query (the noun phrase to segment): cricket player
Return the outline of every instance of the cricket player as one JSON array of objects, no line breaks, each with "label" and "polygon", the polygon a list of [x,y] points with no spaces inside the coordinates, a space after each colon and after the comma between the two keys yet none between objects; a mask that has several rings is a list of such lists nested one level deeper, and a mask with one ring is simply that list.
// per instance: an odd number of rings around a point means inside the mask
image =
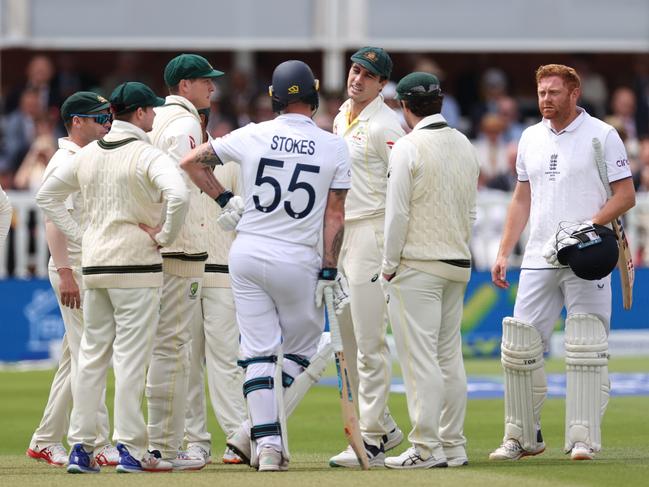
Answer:
[{"label": "cricket player", "polygon": [[[82,266],[84,294],[84,328],[79,354],[79,368],[73,388],[74,403],[68,441],[72,446],[67,469],[71,473],[94,473],[100,471],[93,454],[97,433],[97,414],[112,354],[115,379],[114,437],[120,456],[117,471],[123,473],[172,470],[172,464],[163,460],[159,451],[147,452],[148,438],[141,407],[147,367],[151,358],[152,343],[160,312],[160,289],[163,281],[160,248],[174,241],[185,217],[189,197],[186,186],[173,160],[150,144],[146,132],[151,130],[155,114],[153,107],[164,103],[148,86],[137,82],[126,82],[116,87],[110,99],[115,121],[105,137],[82,148],[70,163],[59,167],[44,183],[37,196],[37,201],[48,217],[69,239],[82,240]],[[80,190],[87,219],[87,227],[84,232],[65,209],[64,200],[72,193]],[[164,201],[167,208],[162,216]],[[159,223],[164,215],[164,224]]]},{"label": "cricket player", "polygon": [[[346,204],[346,230],[341,252],[339,269],[348,278],[351,303],[339,319],[345,354],[348,360],[352,381],[352,389],[357,393],[359,408],[359,422],[371,466],[382,466],[386,451],[396,447],[403,439],[403,434],[390,415],[387,407],[391,378],[391,358],[386,339],[386,319],[385,300],[379,282],[383,248],[383,235],[388,161],[392,146],[404,133],[397,114],[384,103],[381,91],[388,81],[392,70],[392,62],[386,50],[375,47],[365,47],[353,54],[347,81],[348,100],[342,105],[333,125],[334,133],[343,136],[348,146],[352,165],[352,186]],[[330,466],[357,467],[359,463],[353,449],[349,448],[330,459]]]},{"label": "cricket player", "polygon": [[[311,118],[318,106],[318,85],[308,65],[293,59],[280,64],[274,69],[270,91],[274,111],[281,114],[273,120],[246,126],[200,147],[187,156],[181,164],[201,189],[214,198],[223,207],[233,197],[214,176],[211,167],[223,161],[234,161],[240,164],[245,209],[236,227],[237,235],[230,251],[229,268],[237,318],[240,329],[242,364],[246,372],[243,392],[246,397],[250,421],[249,438],[253,440],[254,448],[247,443],[249,461],[261,471],[287,470],[289,457],[284,405],[290,402],[287,397],[308,371],[324,326],[323,292],[329,286],[339,295],[343,285],[337,271],[337,261],[343,236],[344,204],[351,174],[346,145],[341,138],[319,129]],[[240,215],[228,210],[220,219],[236,221]],[[323,255],[318,256],[318,243],[322,231],[324,244]]]},{"label": "cricket player", "polygon": [[479,164],[475,150],[467,138],[457,130],[449,127],[441,112],[443,98],[438,77],[428,73],[414,72],[404,77],[397,85],[397,96],[411,132],[396,142],[391,152],[386,204],[385,243],[382,273],[388,311],[404,379],[409,413],[412,429],[408,437],[412,446],[400,455],[384,459],[387,468],[408,469],[464,466],[468,464],[463,429],[467,398],[467,385],[463,362],[460,330],[465,289],[470,277],[471,259],[469,244],[475,212],[479,171]]},{"label": "cricket player", "polygon": [[10,227],[12,214],[13,210],[8,198],[1,186],[0,187],[0,258],[4,258],[4,251],[5,241]]},{"label": "cricket player", "polygon": [[[202,198],[206,207],[208,242],[208,259],[206,265],[201,297],[202,312],[195,315],[192,327],[192,343],[191,366],[185,425],[185,440],[188,445],[188,453],[200,448],[209,453],[211,445],[211,437],[207,429],[204,372],[207,371],[208,389],[212,405],[217,421],[228,439],[232,437],[247,417],[242,390],[243,384],[243,370],[236,364],[239,357],[239,329],[236,322],[235,310],[229,277],[228,258],[231,245],[236,235],[234,231],[225,231],[216,221],[222,211],[213,198],[203,192]],[[231,161],[214,168],[215,175],[222,184],[240,194],[239,165]],[[243,460],[227,446],[221,461],[226,464],[240,464]]]},{"label": "cricket player", "polygon": [[[610,275],[594,281],[579,279],[572,269],[557,263],[560,223],[573,222],[576,229],[595,224],[606,225],[635,205],[635,194],[625,148],[614,128],[591,116],[576,104],[580,94],[580,78],[573,68],[551,63],[536,70],[538,104],[543,120],[524,131],[518,147],[517,164],[518,180],[508,212],[504,231],[497,257],[492,269],[492,280],[497,287],[508,289],[506,277],[507,260],[529,219],[530,235],[525,249],[513,317],[504,317],[501,349],[505,380],[505,430],[502,445],[490,454],[490,460],[517,460],[523,457],[543,453],[545,445],[541,432],[541,410],[547,391],[542,352],[547,351],[551,334],[562,308],[566,307],[565,336],[567,375],[565,449],[574,460],[591,460],[601,448],[601,420],[608,401],[610,388],[607,364],[611,308]],[[603,147],[613,195],[609,201],[599,176],[592,143],[596,137]]]},{"label": "cricket player", "polygon": [[[164,283],[162,289],[160,319],[154,342],[152,361],[148,370],[146,391],[148,410],[148,427],[150,450],[160,450],[164,459],[169,460],[177,470],[193,470],[203,468],[209,459],[209,449],[192,448],[185,452],[182,447],[190,370],[191,324],[196,314],[200,313],[200,297],[207,251],[206,226],[204,208],[199,189],[182,173],[190,193],[189,210],[178,237],[169,247],[162,250]],[[163,74],[170,95],[166,97],[164,105],[156,109],[156,115],[150,135],[152,144],[166,153],[178,164],[182,157],[202,142],[204,132],[198,110],[210,107],[210,95],[214,90],[213,79],[224,74],[214,69],[206,59],[194,54],[182,54],[169,61]]]},{"label": "cricket player", "polygon": [[[61,441],[68,433],[70,411],[72,406],[72,388],[78,368],[78,356],[83,327],[81,263],[81,242],[68,239],[51,221],[46,221],[46,236],[51,256],[48,268],[50,280],[58,301],[65,329],[59,366],[53,380],[47,404],[42,419],[32,438],[26,454],[30,457],[54,465],[61,466],[67,463],[68,455]],[[111,126],[112,117],[108,100],[92,92],[80,91],[68,97],[61,106],[61,115],[69,136],[58,139],[59,148],[47,165],[43,178],[45,181],[60,165],[67,165],[81,148],[107,134]],[[95,446],[95,458],[99,465],[117,465],[119,458],[117,450],[110,442],[110,432],[108,412],[105,405],[104,392],[99,407],[97,421],[97,442]],[[78,191],[66,199],[66,207],[77,225],[85,228],[83,202]]]}]

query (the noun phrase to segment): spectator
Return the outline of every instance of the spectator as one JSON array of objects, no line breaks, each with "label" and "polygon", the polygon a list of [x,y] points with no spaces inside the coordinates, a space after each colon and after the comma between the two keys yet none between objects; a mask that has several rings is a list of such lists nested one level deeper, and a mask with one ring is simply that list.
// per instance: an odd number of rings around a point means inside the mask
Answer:
[{"label": "spectator", "polygon": [[21,92],[18,108],[8,115],[5,121],[4,132],[4,143],[3,154],[7,161],[7,170],[10,172],[15,172],[29,150],[30,146],[36,135],[36,126],[35,121],[37,117],[43,113],[40,101],[40,92],[35,88],[27,88]]},{"label": "spectator", "polygon": [[31,91],[37,93],[37,100],[39,111],[52,111],[52,114],[58,116],[58,108],[61,101],[58,90],[54,85],[53,79],[55,74],[54,67],[49,57],[42,55],[37,55],[30,60],[26,69],[26,81],[21,85],[15,88],[7,97],[5,107],[5,111],[9,113],[14,111],[19,107],[22,96],[25,91]]},{"label": "spectator", "polygon": [[574,59],[572,65],[577,72],[581,80],[581,96],[579,104],[589,113],[599,118],[603,118],[606,112],[606,108],[608,97],[608,89],[603,76],[592,71],[588,58],[581,56]]},{"label": "spectator", "polygon": [[635,77],[634,82],[634,90],[637,100],[636,121],[636,125],[638,132],[638,138],[649,134],[649,55],[639,55],[634,64]]},{"label": "spectator", "polygon": [[101,88],[101,94],[105,96],[109,96],[116,86],[128,81],[137,80],[147,85],[152,85],[150,75],[140,69],[141,59],[140,53],[125,51],[118,54],[113,72],[104,78]]},{"label": "spectator", "polygon": [[14,180],[14,187],[17,189],[23,189],[31,191],[35,194],[40,186],[45,169],[49,161],[57,150],[57,144],[54,129],[54,124],[50,117],[46,115],[41,115],[35,120],[36,132],[36,136],[29,150],[17,171]]},{"label": "spectator", "polygon": [[472,124],[471,133],[476,136],[481,124],[483,118],[485,114],[497,114],[499,111],[498,101],[507,95],[507,79],[505,73],[498,68],[490,68],[484,72],[481,81],[481,100],[473,106],[471,113]]},{"label": "spectator", "polygon": [[510,170],[507,159],[507,145],[504,139],[504,133],[505,125],[501,116],[497,114],[485,114],[481,121],[478,138],[473,142],[477,152],[480,165],[479,187],[489,186],[492,179],[501,177],[509,173]]},{"label": "spectator", "polygon": [[517,101],[513,98],[505,95],[498,100],[498,114],[501,116],[505,126],[503,133],[504,141],[508,143],[517,143],[525,127],[520,121],[520,118]]}]

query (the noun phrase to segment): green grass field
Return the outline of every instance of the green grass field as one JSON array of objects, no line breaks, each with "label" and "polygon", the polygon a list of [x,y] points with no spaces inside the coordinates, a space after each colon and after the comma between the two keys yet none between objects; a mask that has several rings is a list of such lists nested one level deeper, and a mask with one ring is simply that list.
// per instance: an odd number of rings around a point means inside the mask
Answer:
[{"label": "green grass field", "polygon": [[[117,476],[111,468],[107,468],[98,476],[68,476],[64,470],[29,460],[24,453],[44,407],[53,371],[1,371],[0,376],[0,428],[2,440],[0,444],[0,486],[48,486],[92,484],[96,486],[120,484],[137,486],[170,485],[198,487],[204,485],[232,486],[261,484],[265,487],[292,485],[308,486],[313,485],[371,485],[377,487],[403,485],[428,485],[461,487],[515,484],[530,486],[564,486],[649,485],[649,429],[646,422],[649,405],[649,397],[613,397],[610,403],[603,428],[604,450],[594,462],[572,462],[563,452],[564,400],[548,399],[543,412],[543,431],[548,448],[543,455],[511,463],[492,463],[487,460],[488,453],[499,444],[502,434],[503,400],[469,400],[465,429],[470,465],[464,468],[409,471],[392,471],[385,469],[374,469],[368,472],[327,467],[327,459],[345,446],[341,423],[337,390],[326,387],[316,387],[311,390],[289,421],[289,438],[292,456],[290,472],[262,475],[245,466],[227,466],[217,463],[224,446],[224,439],[210,411],[209,428],[213,435],[215,462],[199,472],[133,476]],[[610,369],[614,372],[649,372],[649,359],[612,359]],[[404,395],[393,394],[390,403],[392,413],[404,432],[410,430]],[[471,375],[497,375],[501,374],[499,361],[467,361],[467,372]],[[564,369],[561,361],[550,360],[546,368],[551,372],[559,372]],[[408,446],[406,441],[395,451],[399,453]],[[109,396],[112,400],[112,389],[109,384]]]}]

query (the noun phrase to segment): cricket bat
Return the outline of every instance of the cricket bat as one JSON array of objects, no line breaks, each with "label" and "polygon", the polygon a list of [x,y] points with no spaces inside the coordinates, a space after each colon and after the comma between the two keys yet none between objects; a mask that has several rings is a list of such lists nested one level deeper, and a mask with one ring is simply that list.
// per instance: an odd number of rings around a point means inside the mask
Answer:
[{"label": "cricket bat", "polygon": [[[623,296],[623,307],[628,310],[632,307],[634,278],[634,266],[628,241],[620,218],[618,217],[612,223],[612,227],[616,234],[619,248],[618,265]],[[601,143],[598,138],[592,138],[592,144],[599,175],[607,194],[608,199],[612,197],[612,192],[608,178],[608,173]]]},{"label": "cricket bat", "polygon": [[355,453],[363,470],[369,470],[369,465],[368,460],[360,430],[356,412],[356,407],[350,384],[349,375],[347,366],[344,355],[339,325],[335,311],[333,300],[333,291],[330,287],[324,289],[324,294],[331,337],[331,342],[334,353],[338,379],[338,386],[341,404],[342,416],[344,428],[344,432],[349,444]]}]

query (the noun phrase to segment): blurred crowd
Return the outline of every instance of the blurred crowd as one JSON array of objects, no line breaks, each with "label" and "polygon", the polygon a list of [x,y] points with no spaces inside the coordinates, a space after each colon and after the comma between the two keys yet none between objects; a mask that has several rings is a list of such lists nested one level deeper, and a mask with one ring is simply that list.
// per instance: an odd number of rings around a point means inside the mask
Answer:
[{"label": "blurred crowd", "polygon": [[[34,55],[27,64],[22,82],[8,89],[1,100],[0,131],[0,185],[5,189],[36,191],[45,167],[57,148],[57,138],[65,134],[59,114],[60,103],[68,96],[77,90],[91,90],[106,96],[122,81],[135,80],[151,83],[153,76],[142,67],[137,53],[125,52],[118,55],[114,70],[101,79],[95,79],[76,69],[72,53],[56,56],[56,63],[48,55]],[[517,143],[525,127],[539,121],[534,96],[520,97],[510,82],[510,74],[499,68],[488,68],[476,74],[472,83],[445,84],[445,71],[431,57],[415,57],[411,71],[431,72],[440,78],[445,95],[442,112],[450,125],[460,130],[472,139],[478,153],[481,166],[480,186],[483,193],[511,191],[516,181],[515,167]],[[637,192],[649,192],[649,60],[634,67],[633,81],[627,85],[614,85],[590,67],[587,58],[576,58],[571,63],[582,79],[582,96],[579,105],[616,128],[626,145]],[[219,83],[213,96],[208,130],[215,138],[250,122],[259,122],[273,118],[270,99],[267,94],[268,80],[237,70],[231,70]],[[331,131],[333,120],[345,98],[344,93],[322,93],[320,107],[314,118],[320,127]],[[491,215],[485,229],[480,228],[480,213],[475,231],[493,232],[497,243],[501,228],[494,228],[493,220],[505,220],[502,208],[497,215]],[[383,91],[384,99],[398,112],[395,83],[390,82]],[[644,250],[640,249],[639,259],[644,260]],[[484,261],[495,251],[489,250]]]}]

